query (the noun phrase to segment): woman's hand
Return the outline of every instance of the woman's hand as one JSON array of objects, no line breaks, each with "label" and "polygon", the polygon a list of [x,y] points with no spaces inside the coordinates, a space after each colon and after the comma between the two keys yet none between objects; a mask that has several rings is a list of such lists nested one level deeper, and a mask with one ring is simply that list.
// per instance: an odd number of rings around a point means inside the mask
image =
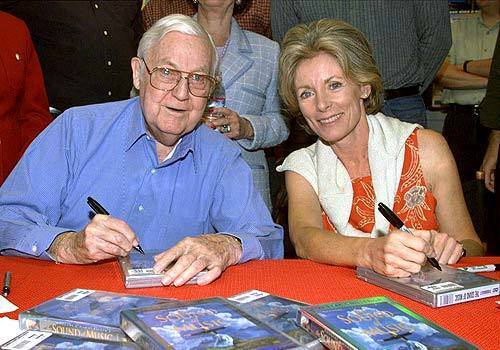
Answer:
[{"label": "woman's hand", "polygon": [[209,126],[217,129],[228,137],[235,140],[242,139],[253,139],[253,129],[251,123],[246,119],[241,117],[234,111],[230,109],[223,107],[213,109],[212,113],[216,115],[220,115],[221,117],[212,121]]},{"label": "woman's hand", "polygon": [[415,236],[399,230],[395,230],[386,236],[369,240],[367,246],[367,254],[369,261],[368,263],[375,272],[392,277],[407,277],[411,274],[419,272],[421,268],[427,261],[427,256],[432,257],[436,257],[431,241],[431,233],[428,231],[415,231]]},{"label": "woman's hand", "polygon": [[[451,264],[455,263],[459,260],[462,255],[462,244],[446,233],[442,233],[432,230],[428,232],[430,232],[432,245],[436,254],[436,258],[440,264]],[[421,232],[423,231],[417,231],[414,233]]]}]

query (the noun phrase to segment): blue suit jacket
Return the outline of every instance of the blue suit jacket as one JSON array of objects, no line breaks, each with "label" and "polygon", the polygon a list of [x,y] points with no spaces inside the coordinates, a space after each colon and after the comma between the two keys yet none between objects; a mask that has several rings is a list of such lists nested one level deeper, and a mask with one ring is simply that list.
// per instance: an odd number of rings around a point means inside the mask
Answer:
[{"label": "blue suit jacket", "polygon": [[255,185],[261,194],[267,206],[271,209],[271,203],[269,189],[269,175],[267,163],[263,149],[277,145],[286,140],[289,134],[289,130],[283,116],[280,113],[280,102],[277,89],[279,45],[274,41],[253,32],[242,30],[233,17],[229,44],[220,66],[226,91],[226,107],[238,113],[242,117],[250,121],[254,130],[254,140],[236,140],[241,148],[243,157],[251,167]]}]

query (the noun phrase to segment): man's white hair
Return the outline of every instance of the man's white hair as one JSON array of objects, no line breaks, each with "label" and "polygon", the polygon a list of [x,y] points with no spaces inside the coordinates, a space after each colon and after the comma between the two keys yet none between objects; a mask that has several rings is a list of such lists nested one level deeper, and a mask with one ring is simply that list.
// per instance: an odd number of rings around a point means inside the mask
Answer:
[{"label": "man's white hair", "polygon": [[153,46],[157,45],[162,38],[168,33],[173,32],[178,32],[199,37],[205,40],[209,46],[212,52],[212,65],[209,74],[214,76],[215,74],[218,62],[218,57],[216,48],[212,38],[198,22],[187,16],[179,14],[174,14],[162,18],[156,22],[145,32],[140,40],[137,53],[138,57],[144,58],[147,53]]}]

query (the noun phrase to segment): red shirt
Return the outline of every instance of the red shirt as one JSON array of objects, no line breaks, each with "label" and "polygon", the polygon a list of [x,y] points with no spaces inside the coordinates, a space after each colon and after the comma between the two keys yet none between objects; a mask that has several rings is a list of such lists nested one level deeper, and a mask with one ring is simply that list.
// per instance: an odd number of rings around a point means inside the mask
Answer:
[{"label": "red shirt", "polygon": [[48,102],[41,70],[38,59],[31,40],[29,32],[24,22],[0,10],[0,153],[0,185],[4,181],[30,143],[52,120],[49,110]]},{"label": "red shirt", "polygon": [[[396,192],[393,211],[400,217],[407,227],[416,229],[427,230],[437,230],[439,225],[435,214],[436,204],[436,200],[426,184],[420,164],[416,132],[414,131],[405,142],[405,156],[400,180],[397,192]],[[349,223],[355,228],[361,231],[366,232],[368,236],[373,229],[375,221],[375,216],[376,200],[372,182],[371,176],[366,176],[352,180],[353,192],[353,203],[350,214]],[[325,213],[323,214],[323,225],[326,230],[336,231]],[[391,225],[390,229],[394,229]]]}]

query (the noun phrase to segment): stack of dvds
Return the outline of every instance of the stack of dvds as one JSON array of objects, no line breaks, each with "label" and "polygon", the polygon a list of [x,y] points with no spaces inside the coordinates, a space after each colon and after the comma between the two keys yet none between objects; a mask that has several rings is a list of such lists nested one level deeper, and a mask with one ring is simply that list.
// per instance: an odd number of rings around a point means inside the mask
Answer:
[{"label": "stack of dvds", "polygon": [[474,273],[442,265],[442,271],[432,268],[424,269],[418,273],[405,278],[393,278],[381,275],[369,269],[361,267],[357,267],[357,277],[365,281],[433,307],[441,307],[470,301],[499,295],[500,282]]},{"label": "stack of dvds", "polygon": [[57,348],[110,349],[210,349],[222,347],[228,349],[319,349],[326,347],[333,349],[425,349],[429,348],[452,349],[476,349],[472,345],[394,301],[385,297],[352,300],[311,306],[301,302],[256,290],[247,291],[225,299],[220,297],[187,301],[82,289],[76,289],[19,314],[20,327],[27,331],[1,346],[0,349],[44,349],[50,347]]}]

